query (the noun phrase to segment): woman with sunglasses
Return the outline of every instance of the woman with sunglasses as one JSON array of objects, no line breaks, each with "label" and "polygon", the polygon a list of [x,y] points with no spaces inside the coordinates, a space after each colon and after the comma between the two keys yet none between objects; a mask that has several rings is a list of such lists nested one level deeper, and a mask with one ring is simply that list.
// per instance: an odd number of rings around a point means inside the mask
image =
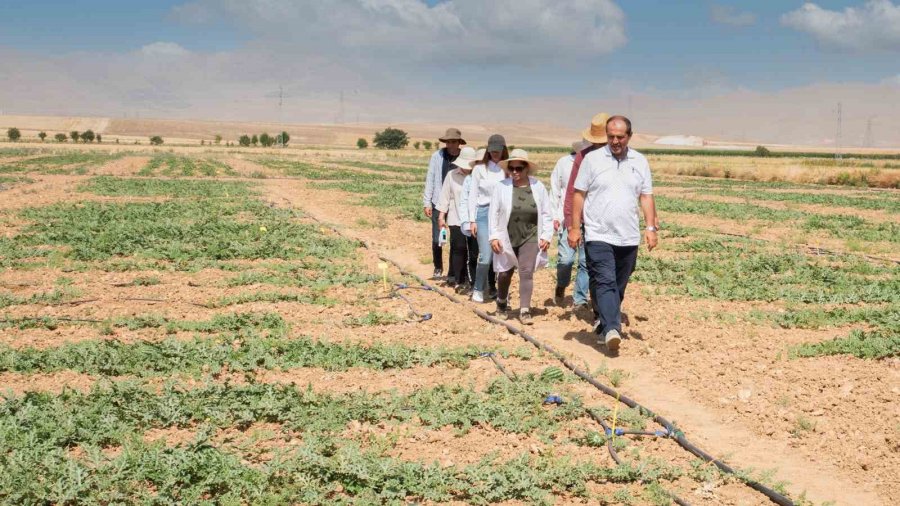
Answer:
[{"label": "woman with sunglasses", "polygon": [[496,304],[498,315],[508,316],[509,306],[508,300],[511,281],[517,267],[520,272],[519,292],[520,302],[519,318],[522,323],[528,325],[532,323],[530,308],[534,285],[533,276],[535,271],[547,265],[548,259],[547,251],[554,232],[552,223],[553,219],[550,198],[544,185],[532,175],[537,169],[537,165],[529,161],[527,151],[514,149],[509,159],[498,164],[510,177],[496,185],[492,195],[489,213],[490,245],[493,253],[493,266],[497,273],[498,291]]},{"label": "woman with sunglasses", "polygon": [[470,228],[470,233],[477,238],[479,252],[472,297],[473,302],[485,302],[484,291],[489,288],[488,295],[491,299],[496,292],[496,288],[492,266],[492,251],[490,245],[488,223],[488,213],[492,193],[496,184],[508,177],[498,164],[510,157],[504,137],[498,134],[493,134],[488,140],[487,150],[481,162],[474,167],[467,202],[469,210],[468,216],[471,221]]}]

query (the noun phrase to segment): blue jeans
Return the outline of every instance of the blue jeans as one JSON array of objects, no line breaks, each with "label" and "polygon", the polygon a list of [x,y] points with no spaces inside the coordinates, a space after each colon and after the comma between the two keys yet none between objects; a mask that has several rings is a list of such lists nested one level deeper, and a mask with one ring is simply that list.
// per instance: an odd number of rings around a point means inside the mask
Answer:
[{"label": "blue jeans", "polygon": [[478,251],[478,259],[476,268],[474,290],[487,291],[488,289],[487,283],[490,282],[490,286],[491,290],[495,290],[495,280],[493,275],[492,262],[493,253],[490,244],[489,236],[490,236],[488,219],[489,211],[489,206],[479,206],[477,210],[476,218]]},{"label": "blue jeans", "polygon": [[589,278],[586,261],[585,251],[583,243],[576,248],[572,248],[568,245],[567,234],[567,230],[565,226],[561,226],[559,230],[558,241],[557,282],[557,287],[565,288],[569,286],[571,282],[572,272],[576,254],[578,258],[578,264],[573,295],[575,305],[587,304],[589,285]]},{"label": "blue jeans", "polygon": [[585,250],[590,281],[591,297],[598,311],[602,325],[599,329],[599,335],[604,335],[610,330],[614,329],[621,332],[621,305],[629,279],[636,265],[638,246],[616,246],[606,243],[597,241],[585,242]]}]

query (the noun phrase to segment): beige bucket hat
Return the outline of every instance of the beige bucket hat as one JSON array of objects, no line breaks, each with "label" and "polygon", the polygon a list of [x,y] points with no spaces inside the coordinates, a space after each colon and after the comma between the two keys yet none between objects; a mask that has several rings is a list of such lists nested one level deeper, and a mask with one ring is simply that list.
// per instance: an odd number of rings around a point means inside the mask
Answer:
[{"label": "beige bucket hat", "polygon": [[439,141],[444,142],[451,140],[458,140],[461,144],[465,145],[466,141],[462,138],[461,131],[456,128],[448,128],[445,133],[443,137],[439,138]]},{"label": "beige bucket hat", "polygon": [[470,146],[465,146],[460,151],[460,153],[453,163],[457,167],[467,170],[471,169],[473,163],[478,161],[476,150]]},{"label": "beige bucket hat", "polygon": [[606,124],[609,119],[609,115],[606,113],[599,113],[592,118],[590,127],[584,130],[582,134],[583,139],[593,144],[600,144],[607,143],[608,141],[606,133]]},{"label": "beige bucket hat", "polygon": [[516,147],[511,153],[509,159],[501,161],[498,165],[505,171],[509,173],[508,164],[515,161],[524,162],[527,166],[529,175],[531,175],[540,168],[535,162],[529,161],[527,151]]}]

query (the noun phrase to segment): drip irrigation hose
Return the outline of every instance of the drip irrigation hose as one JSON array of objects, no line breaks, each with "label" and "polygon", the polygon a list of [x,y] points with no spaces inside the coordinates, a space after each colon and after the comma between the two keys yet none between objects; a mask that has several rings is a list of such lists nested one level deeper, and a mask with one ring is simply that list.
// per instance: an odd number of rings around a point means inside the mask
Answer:
[{"label": "drip irrigation hose", "polygon": [[432,319],[433,315],[430,313],[419,313],[415,308],[409,299],[399,292],[399,290],[408,289],[419,289],[427,291],[430,291],[430,288],[424,287],[417,287],[409,286],[401,283],[394,285],[394,289],[390,292],[388,296],[382,297],[378,297],[378,299],[393,298],[399,298],[406,302],[412,315],[413,313],[418,319],[418,324]]},{"label": "drip irrigation hose", "polygon": [[[712,463],[723,472],[737,477],[748,486],[762,494],[778,506],[794,506],[794,502],[784,495],[754,480],[739,476],[734,469],[687,440],[683,432],[677,429],[671,422],[628,397],[620,394],[615,390],[601,383],[575,365],[560,352],[506,321],[500,320],[475,307],[469,307],[473,312],[484,320],[506,327],[510,332],[521,337],[537,348],[546,352],[558,359],[561,363],[575,374],[605,394],[615,398],[620,402],[650,417],[669,432],[674,440],[684,449],[708,463]],[[339,229],[322,221],[308,213],[301,213],[305,216],[343,237],[357,242],[377,255],[382,261],[392,264],[401,274],[414,278],[422,285],[456,303],[465,305],[460,299],[438,288],[431,286],[421,277],[408,271],[396,261],[383,255],[372,248],[367,241],[350,237]]]},{"label": "drip irrigation hose", "polygon": [[[585,408],[585,412],[594,420],[600,424],[607,436],[607,440],[606,445],[612,459],[618,465],[623,465],[624,461],[618,454],[613,446],[613,439],[610,434],[622,435],[619,429],[614,430],[609,427],[602,418],[589,408]],[[500,372],[512,381],[517,381],[518,377],[513,373],[509,373],[493,352],[486,352],[479,355],[482,357],[490,358]],[[563,399],[557,395],[550,395],[544,400],[544,404],[564,404]],[[687,502],[671,492],[665,491],[674,502],[680,506],[691,506]],[[631,431],[626,433],[638,434],[641,432],[635,431]],[[654,433],[646,433],[653,436]]]}]

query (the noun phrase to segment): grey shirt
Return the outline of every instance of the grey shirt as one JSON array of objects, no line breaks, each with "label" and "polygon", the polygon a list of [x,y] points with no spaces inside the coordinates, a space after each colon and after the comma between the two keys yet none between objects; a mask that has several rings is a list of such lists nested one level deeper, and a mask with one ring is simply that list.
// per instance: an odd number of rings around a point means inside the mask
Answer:
[{"label": "grey shirt", "polygon": [[599,241],[618,246],[636,246],[640,244],[641,237],[639,223],[639,196],[652,194],[652,178],[649,165],[645,157],[633,149],[629,148],[624,159],[620,161],[612,155],[609,145],[588,154],[583,161],[574,184],[575,189],[586,192],[583,215],[586,242]]}]

